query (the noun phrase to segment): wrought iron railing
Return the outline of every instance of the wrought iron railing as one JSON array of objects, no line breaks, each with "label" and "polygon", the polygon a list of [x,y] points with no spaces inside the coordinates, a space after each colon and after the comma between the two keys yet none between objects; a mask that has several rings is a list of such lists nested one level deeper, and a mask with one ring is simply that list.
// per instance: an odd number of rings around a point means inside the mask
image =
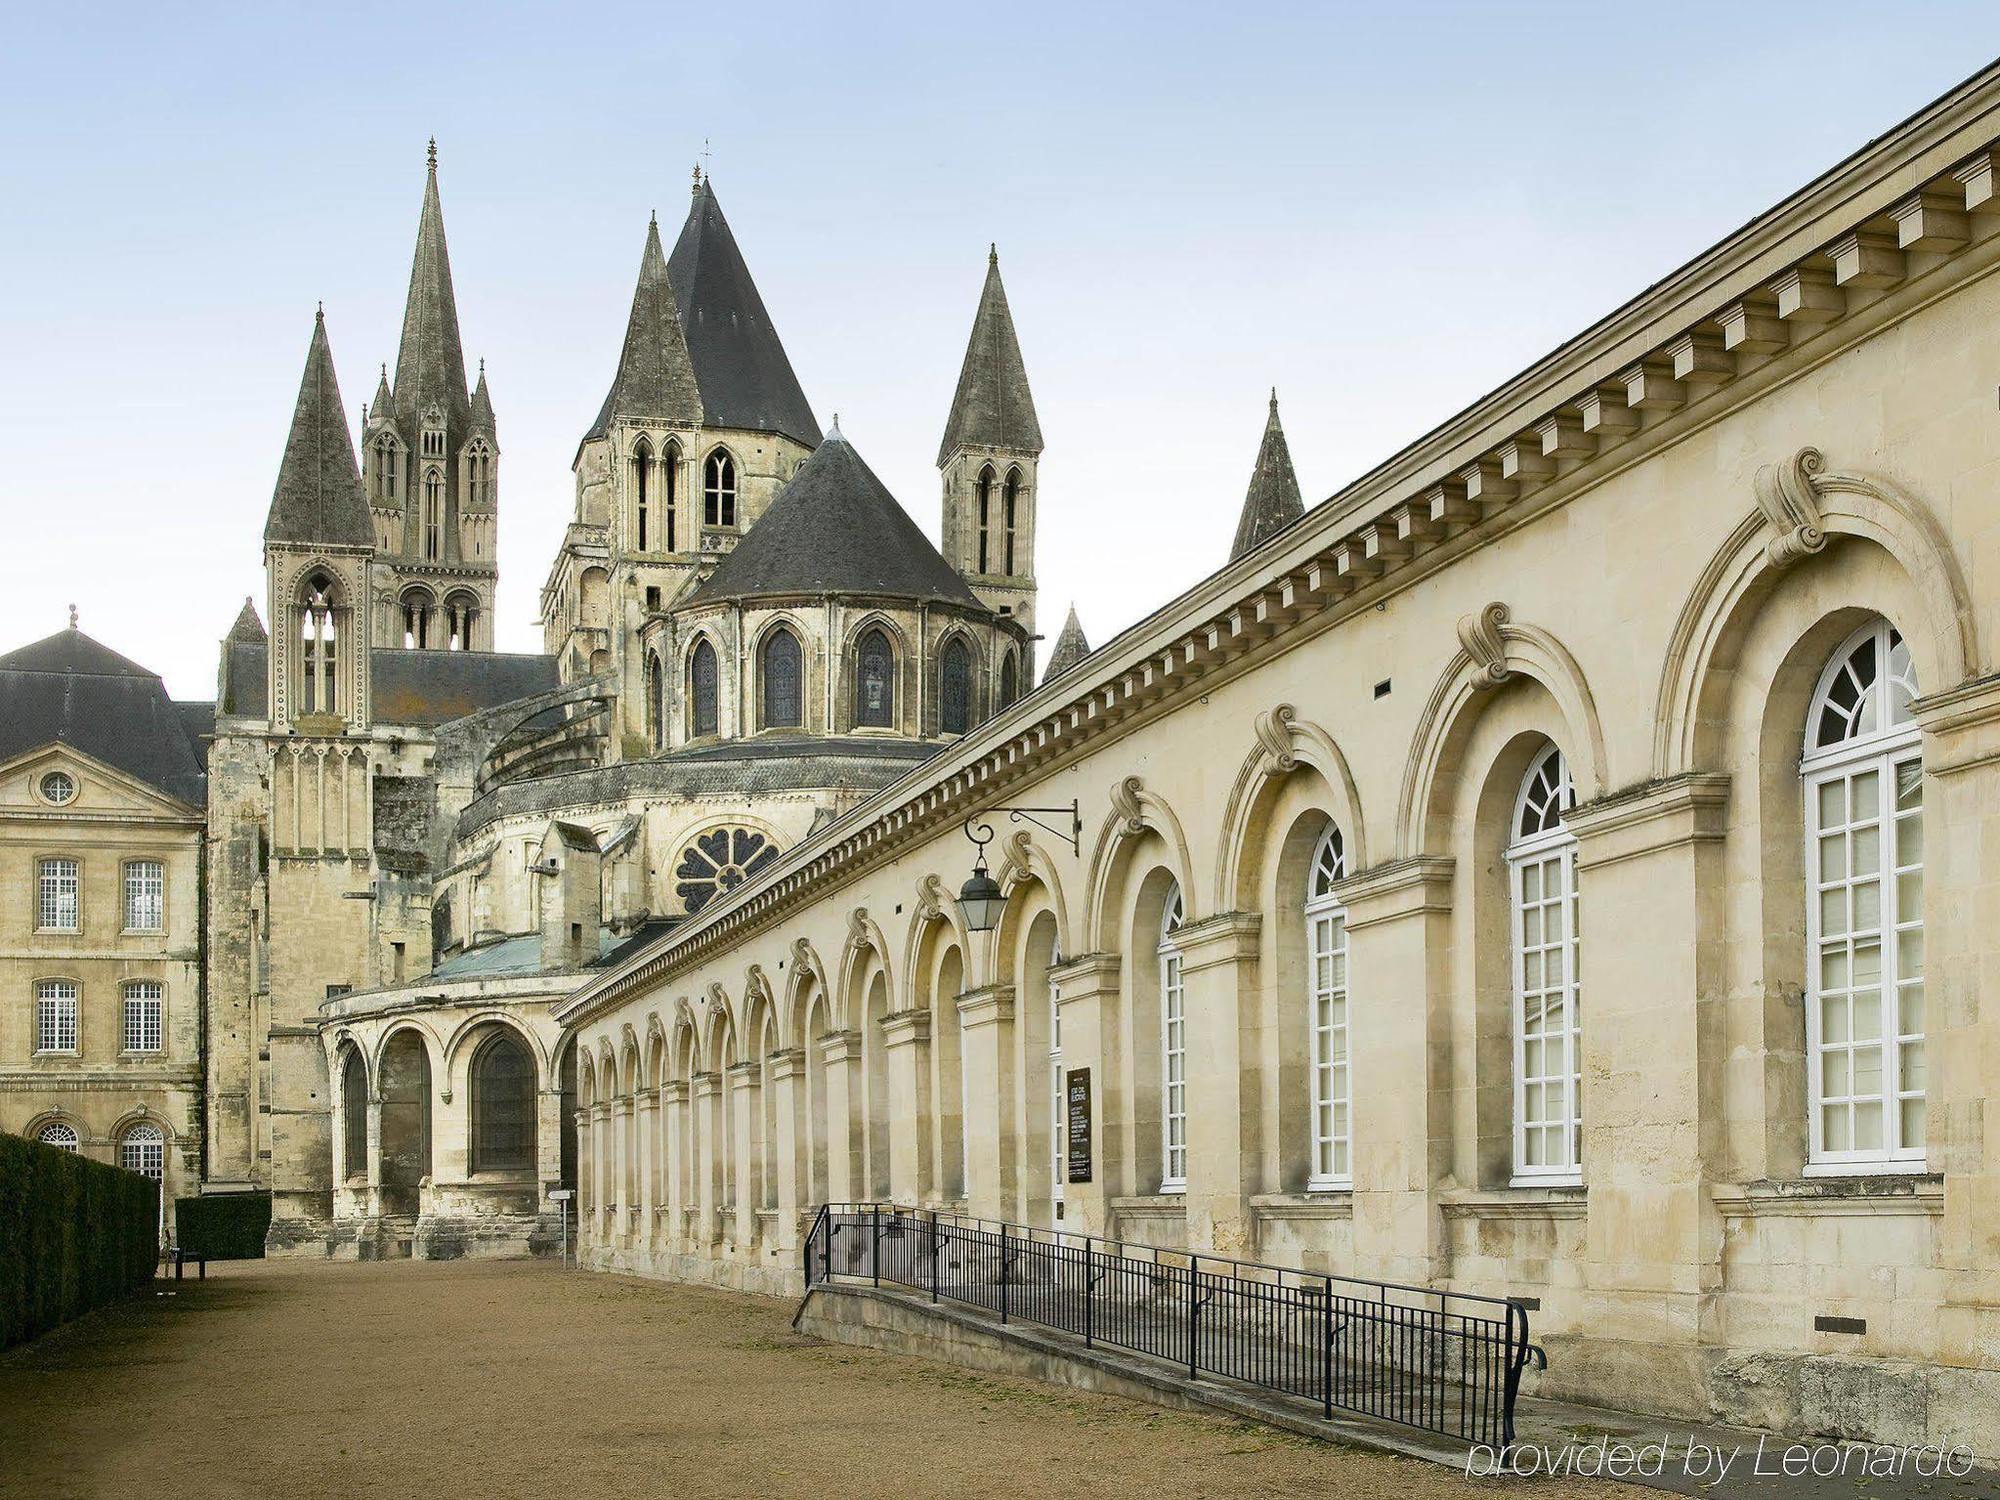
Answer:
[{"label": "wrought iron railing", "polygon": [[1504,1449],[1514,1438],[1514,1408],[1523,1368],[1541,1352],[1530,1344],[1527,1310],[1515,1301],[1318,1273],[884,1204],[826,1204],[817,1211],[803,1248],[806,1287],[847,1277],[896,1286],[1080,1337],[1088,1346],[1107,1345],[1171,1361],[1193,1379],[1209,1374],[1311,1401],[1329,1418],[1341,1410]]}]

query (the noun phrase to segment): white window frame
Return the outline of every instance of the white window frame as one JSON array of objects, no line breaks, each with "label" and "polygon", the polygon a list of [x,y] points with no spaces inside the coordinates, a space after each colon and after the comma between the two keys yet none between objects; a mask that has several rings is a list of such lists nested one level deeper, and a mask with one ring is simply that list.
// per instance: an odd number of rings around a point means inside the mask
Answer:
[{"label": "white window frame", "polygon": [[165,1135],[159,1127],[148,1123],[139,1123],[127,1130],[119,1142],[119,1165],[126,1170],[137,1172],[159,1183],[164,1184],[165,1152]]},{"label": "white window frame", "polygon": [[[1556,758],[1559,774],[1559,806],[1564,812],[1575,803],[1573,787],[1561,749],[1552,745],[1537,754],[1524,777],[1511,814],[1505,859],[1509,885],[1511,997],[1513,1184],[1517,1186],[1573,1186],[1582,1184],[1581,1034],[1579,966],[1580,942],[1576,841],[1563,818],[1553,827],[1524,836],[1520,831],[1528,799],[1549,759]],[[1530,1164],[1528,1142],[1529,1129],[1546,1131],[1553,1121],[1528,1119],[1529,1078],[1526,1028],[1531,957],[1546,963],[1551,952],[1561,952],[1564,969],[1560,992],[1566,1022],[1558,1038],[1544,1032],[1535,1039],[1545,1047],[1553,1040],[1561,1041],[1560,1075],[1543,1068],[1531,1082],[1542,1086],[1560,1077],[1565,1083],[1564,1159]],[[1561,912],[1563,936],[1556,944],[1542,941],[1550,911]],[[1554,896],[1547,895],[1547,877],[1553,869],[1563,882]],[[1544,1003],[1559,987],[1537,984],[1534,997]],[[1534,944],[1528,943],[1531,906],[1538,930]],[[1531,903],[1528,890],[1531,874],[1537,887]]]},{"label": "white window frame", "polygon": [[1352,1072],[1346,911],[1331,886],[1347,874],[1343,838],[1337,825],[1330,824],[1315,847],[1308,872],[1304,909],[1307,965],[1306,1021],[1309,1064],[1308,1088],[1310,1153],[1307,1191],[1349,1190],[1352,1186]]},{"label": "white window frame", "polygon": [[37,931],[74,933],[81,931],[81,862],[73,857],[51,856],[37,861]]},{"label": "white window frame", "polygon": [[157,1053],[164,1050],[164,987],[159,981],[137,980],[125,983],[121,989],[121,1030],[123,1051],[129,1054]]},{"label": "white window frame", "polygon": [[74,980],[46,979],[35,982],[35,1054],[43,1056],[75,1056],[79,1049],[80,1021],[80,987]]},{"label": "white window frame", "polygon": [[158,933],[164,931],[164,889],[165,864],[158,860],[131,860],[124,865],[125,931],[136,933]]},{"label": "white window frame", "polygon": [[1186,1192],[1188,1160],[1186,1082],[1186,996],[1181,954],[1172,939],[1184,921],[1184,901],[1178,883],[1172,886],[1164,904],[1158,948],[1161,1030],[1160,1116],[1161,1146],[1161,1178],[1159,1190],[1163,1195]]},{"label": "white window frame", "polygon": [[[1806,724],[1807,749],[1801,759],[1803,855],[1806,884],[1806,1051],[1808,1094],[1808,1176],[1923,1172],[1927,1164],[1927,1139],[1907,1143],[1903,1117],[1904,1103],[1924,1100],[1927,1074],[1923,955],[1923,765],[1920,729],[1894,694],[1884,692],[1899,638],[1887,620],[1877,619],[1854,633],[1833,653],[1816,686]],[[1871,937],[1877,944],[1875,1040],[1880,1050],[1878,1094],[1853,1094],[1853,1013],[1843,1018],[1843,1038],[1826,1036],[1829,1007],[1825,943],[1845,940],[1841,984],[1834,999],[1847,1000],[1863,987],[1855,983],[1855,953]],[[1822,748],[1810,747],[1829,692],[1858,648],[1873,641],[1878,671],[1863,711],[1868,719],[1852,736]],[[1844,1103],[1851,1109],[1880,1102],[1881,1145],[1830,1149],[1826,1146],[1826,1109]],[[1875,880],[1858,882],[1852,871],[1856,837],[1871,835],[1875,846]],[[1828,1100],[1826,1071],[1831,1051],[1846,1052],[1850,1092]],[[1874,813],[1858,821],[1852,817],[1854,785],[1873,774],[1875,789]],[[1857,884],[1876,886],[1876,918],[1867,926],[1854,921]],[[1842,784],[1842,822],[1824,827],[1820,819],[1825,788]],[[1840,839],[1841,874],[1826,880],[1821,843]],[[1913,805],[1903,809],[1897,792],[1899,772],[1915,768]],[[1828,897],[1839,899],[1843,933],[1824,933]],[[1916,858],[1902,859],[1904,824],[1914,829]],[[1905,1030],[1905,992],[1915,994],[1916,1025]],[[1904,1086],[1912,1055],[1921,1074],[1915,1087]],[[1917,691],[1913,671],[1904,683],[1906,698]]]},{"label": "white window frame", "polygon": [[1050,1023],[1049,1064],[1051,1121],[1050,1138],[1051,1160],[1051,1194],[1052,1218],[1060,1222],[1064,1215],[1066,1164],[1066,1105],[1061,1028],[1061,1000],[1058,986],[1051,979],[1049,986]]},{"label": "white window frame", "polygon": [[41,1144],[74,1153],[80,1150],[80,1135],[74,1127],[64,1122],[52,1122],[42,1126],[37,1132],[35,1138]]}]

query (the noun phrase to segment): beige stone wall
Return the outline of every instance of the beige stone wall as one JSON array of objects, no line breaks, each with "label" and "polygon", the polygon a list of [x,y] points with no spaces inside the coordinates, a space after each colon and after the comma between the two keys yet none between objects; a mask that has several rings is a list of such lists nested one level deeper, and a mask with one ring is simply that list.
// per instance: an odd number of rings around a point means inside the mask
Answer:
[{"label": "beige stone wall", "polygon": [[[171,1229],[173,1197],[195,1192],[201,1171],[200,1082],[202,818],[199,811],[67,746],[52,745],[0,766],[0,1128],[34,1138],[49,1126],[69,1126],[85,1155],[116,1164],[124,1138],[136,1127],[151,1126],[163,1134],[166,1228]],[[78,991],[78,1035],[75,1050],[37,1052],[36,986],[47,980],[68,981]],[[39,926],[39,865],[50,858],[75,860],[79,873],[78,926],[73,932]],[[161,1046],[155,1051],[127,1050],[123,1029],[124,987],[137,981],[161,986]],[[128,926],[124,887],[126,865],[135,860],[161,863],[164,876],[163,922],[157,929]],[[53,806],[37,789],[56,770],[71,776],[77,791],[69,803]]]},{"label": "beige stone wall", "polygon": [[[2000,1147],[1984,1124],[2000,1066],[2000,1016],[1987,998],[2000,793],[1996,484],[2000,235],[1990,191],[2000,88],[1989,80],[1939,106],[1356,485],[781,863],[765,881],[560,1007],[579,1037],[585,1232],[596,1264],[752,1284],[796,1254],[800,1217],[816,1200],[884,1198],[1369,1276],[1535,1299],[1533,1335],[1551,1351],[1545,1389],[1638,1408],[1995,1451],[1988,1416],[2000,1391]],[[1799,768],[1807,703],[1833,649],[1876,616],[1908,641],[1921,696],[1928,1138],[1925,1158],[1880,1176],[1807,1164],[1805,861]],[[1581,925],[1581,1169],[1574,1182],[1527,1178],[1514,1134],[1516,967],[1506,850],[1523,776],[1550,744],[1568,761]],[[1308,1190],[1304,866],[1329,820],[1345,839],[1353,1185]],[[966,933],[950,900],[971,862],[960,820],[996,804],[1067,805],[1083,809],[1081,848],[1001,819],[991,856],[1010,897],[995,934]],[[1178,889],[1188,1062],[1185,1185],[1164,1182],[1161,913]],[[1097,1151],[1090,1183],[1054,1182],[1051,1031],[1059,1002],[1063,1067],[1092,1069]],[[1824,1331],[1819,1318],[1866,1319],[1864,1333]]]}]

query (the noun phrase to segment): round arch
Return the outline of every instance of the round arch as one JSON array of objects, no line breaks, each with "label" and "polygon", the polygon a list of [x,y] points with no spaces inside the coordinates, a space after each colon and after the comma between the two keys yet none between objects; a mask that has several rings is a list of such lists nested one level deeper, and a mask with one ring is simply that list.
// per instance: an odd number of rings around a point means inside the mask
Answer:
[{"label": "round arch", "polygon": [[1187,925],[1200,919],[1194,907],[1197,887],[1193,879],[1193,865],[1184,831],[1172,808],[1161,798],[1146,790],[1138,776],[1129,776],[1111,790],[1112,811],[1100,829],[1091,857],[1085,939],[1098,951],[1114,952],[1122,949],[1120,901],[1125,880],[1129,875],[1135,844],[1150,832],[1165,845],[1166,863],[1182,891]]},{"label": "round arch", "polygon": [[1224,808],[1213,902],[1215,911],[1256,910],[1259,900],[1249,884],[1256,878],[1254,857],[1268,835],[1268,812],[1288,781],[1303,769],[1315,774],[1325,793],[1326,811],[1340,828],[1350,872],[1369,868],[1367,832],[1358,790],[1346,758],[1328,731],[1312,721],[1299,719],[1292,705],[1280,703],[1255,720],[1256,741],[1239,770]]}]

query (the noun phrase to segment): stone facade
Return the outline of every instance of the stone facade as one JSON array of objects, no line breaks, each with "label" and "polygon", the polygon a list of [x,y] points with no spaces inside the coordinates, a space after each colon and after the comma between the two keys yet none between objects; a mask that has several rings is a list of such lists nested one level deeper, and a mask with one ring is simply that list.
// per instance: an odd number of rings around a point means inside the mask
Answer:
[{"label": "stone facade", "polygon": [[[2000,276],[2000,72],[1990,70],[1897,128],[839,821],[806,837],[742,890],[593,978],[556,1008],[577,1039],[582,1233],[593,1265],[794,1291],[802,1223],[817,1201],[890,1200],[1358,1275],[1536,1299],[1547,1391],[1658,1412],[1998,1453],[1989,1418],[2000,1389],[2000,1144],[1986,1124],[2000,1064],[2000,1015],[1986,999],[2000,786],[1993,487],[2000,470]],[[994,870],[1008,895],[997,931],[970,932],[951,899],[972,859],[960,824],[1001,804],[1067,805],[1083,809],[1081,845],[1004,824]],[[1064,1181],[1054,1082],[1074,1068],[1094,1075],[1090,1180]]]}]

